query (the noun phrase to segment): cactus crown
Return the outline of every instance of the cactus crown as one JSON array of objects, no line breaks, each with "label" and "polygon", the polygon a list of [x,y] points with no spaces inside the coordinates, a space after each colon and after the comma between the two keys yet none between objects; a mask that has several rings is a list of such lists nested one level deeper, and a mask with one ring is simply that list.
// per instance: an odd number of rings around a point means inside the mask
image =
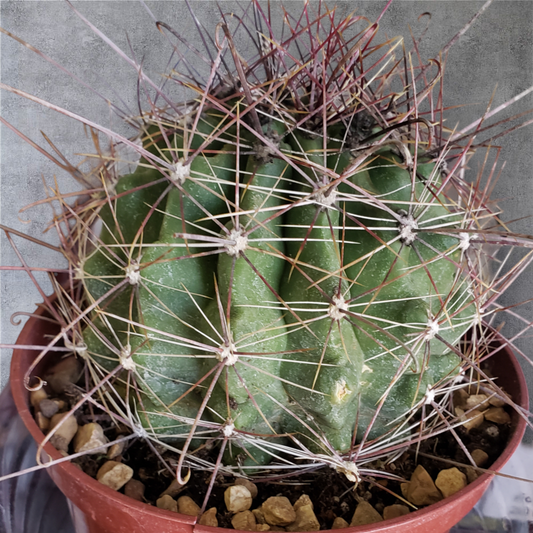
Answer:
[{"label": "cactus crown", "polygon": [[[442,414],[449,394],[461,385],[466,370],[483,375],[477,364],[485,342],[459,345],[467,330],[478,340],[489,333],[475,327],[492,314],[498,288],[515,278],[517,271],[490,273],[486,267],[488,245],[526,245],[526,241],[510,235],[478,186],[461,177],[475,146],[473,137],[448,131],[441,120],[442,101],[434,96],[441,88],[443,68],[439,61],[414,65],[416,55],[402,55],[401,39],[376,44],[377,26],[356,15],[340,17],[335,11],[305,3],[302,14],[284,13],[284,34],[277,36],[269,13],[255,0],[237,17],[225,13],[200,58],[206,59],[208,73],[200,82],[191,63],[171,72],[169,82],[188,88],[196,95],[185,104],[176,104],[161,89],[144,114],[133,120],[140,134],[134,140],[111,135],[111,150],[85,180],[93,192],[62,213],[68,228],[64,250],[70,266],[70,284],[56,287],[61,303],[62,336],[85,361],[96,390],[95,399],[141,435],[179,453],[178,477],[182,466],[259,473],[271,462],[293,468],[296,457],[332,466],[356,482],[368,462],[409,445],[416,426],[420,440],[445,429],[449,421],[429,415],[429,407]],[[219,459],[212,465],[194,451],[219,444]],[[116,161],[130,159],[137,168],[127,175],[118,175]],[[160,22],[158,27],[177,43],[180,36]],[[244,34],[249,46],[237,47]],[[416,422],[422,409],[424,423]]]}]

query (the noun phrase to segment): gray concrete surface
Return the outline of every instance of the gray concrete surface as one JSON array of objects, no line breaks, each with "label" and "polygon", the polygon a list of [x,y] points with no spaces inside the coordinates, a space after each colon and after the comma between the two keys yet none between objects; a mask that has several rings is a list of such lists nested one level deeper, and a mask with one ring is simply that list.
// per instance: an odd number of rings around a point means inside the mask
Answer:
[{"label": "gray concrete surface", "polygon": [[[451,111],[448,125],[453,126],[458,120],[463,127],[479,116],[495,91],[493,108],[533,85],[533,2],[496,1],[451,51],[448,58],[445,100],[448,105],[476,104]],[[122,60],[76,16],[66,3],[59,1],[4,1],[0,2],[1,26],[30,43],[68,69],[102,95],[135,114],[137,73]],[[26,143],[3,124],[1,130],[1,222],[38,239],[56,243],[55,235],[42,233],[52,214],[49,207],[41,206],[20,214],[20,208],[42,198],[44,194],[42,177],[50,186],[55,175],[63,191],[77,190],[72,179]],[[127,132],[102,99],[9,37],[1,35],[1,81],[122,132]],[[170,51],[169,43],[158,31],[142,5],[135,1],[75,1],[75,7],[130,55],[128,37],[137,58],[142,58],[146,71],[157,81],[165,70]],[[483,2],[461,1],[400,1],[392,5],[382,22],[382,31],[391,36],[402,33],[409,40],[409,23],[418,36],[424,23],[416,21],[423,12],[431,12],[430,28],[420,52],[426,57],[434,56],[481,6]],[[501,161],[508,161],[493,195],[506,211],[506,220],[521,219],[512,226],[518,232],[533,233],[533,220],[522,218],[533,214],[533,126],[515,132],[499,142],[503,147]],[[76,154],[91,151],[91,142],[81,127],[72,120],[3,90],[1,96],[1,117],[39,144],[46,145],[40,131],[45,132],[67,157],[77,160]],[[1,343],[14,343],[21,327],[10,322],[11,315],[17,311],[31,312],[42,298],[25,272],[1,271],[0,276],[1,298]],[[157,18],[165,21],[196,45],[200,43],[183,1],[147,2]],[[14,242],[30,266],[56,266],[61,259],[56,253],[15,237]],[[506,294],[502,303],[507,304],[533,297],[533,278],[530,271]],[[339,3],[342,9],[355,9],[373,20],[386,2],[375,1]],[[212,27],[218,20],[215,2],[191,2],[203,23]],[[3,234],[1,240],[1,261],[3,265],[21,265]],[[11,350],[1,350],[0,387],[8,381]],[[533,108],[533,99],[530,95],[503,116]],[[529,321],[533,320],[533,310],[530,303],[520,311]],[[45,293],[49,291],[45,274],[35,274]],[[509,332],[517,332],[523,326],[516,319],[509,322]],[[532,357],[531,341],[526,339],[518,344]],[[302,2],[290,1],[286,5],[293,11],[299,10]],[[234,3],[222,1],[223,9],[228,12]]]}]

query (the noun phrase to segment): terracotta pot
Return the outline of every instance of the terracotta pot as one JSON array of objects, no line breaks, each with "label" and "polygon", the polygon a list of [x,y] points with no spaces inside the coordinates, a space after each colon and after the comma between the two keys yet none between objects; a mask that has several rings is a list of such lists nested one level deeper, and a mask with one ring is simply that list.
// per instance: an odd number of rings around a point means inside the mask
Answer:
[{"label": "terracotta pot", "polygon": [[[138,502],[110,489],[84,473],[67,461],[48,469],[50,476],[69,500],[77,533],[187,533],[198,532],[220,533],[234,531],[195,525],[196,518],[163,510]],[[450,498],[400,518],[366,526],[345,528],[344,533],[444,533],[464,517],[481,497],[494,476],[490,474],[484,474]],[[16,349],[13,354],[11,369],[11,387],[17,408],[27,428],[37,442],[41,442],[44,437],[35,422],[29,408],[29,394],[23,383],[24,374],[36,355],[35,351],[24,349]],[[499,385],[512,392],[514,401],[523,408],[528,409],[528,396],[526,382],[516,358],[508,348],[503,348],[491,360],[493,365],[499,369],[492,374],[499,376]],[[50,322],[30,317],[19,337],[18,345],[42,345],[44,335],[49,334],[51,327]],[[515,413],[513,417],[514,431],[507,446],[501,456],[492,466],[492,470],[500,470],[513,453],[521,441],[526,425],[524,420]],[[49,444],[43,448],[52,458],[57,459],[62,456]],[[36,314],[44,315],[44,311],[40,308]]]}]

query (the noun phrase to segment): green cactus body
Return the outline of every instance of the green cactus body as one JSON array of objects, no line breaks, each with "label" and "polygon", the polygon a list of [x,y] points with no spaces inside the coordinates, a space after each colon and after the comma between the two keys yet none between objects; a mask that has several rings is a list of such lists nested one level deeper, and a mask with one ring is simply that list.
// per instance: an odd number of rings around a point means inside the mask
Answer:
[{"label": "green cactus body", "polygon": [[[433,164],[419,164],[413,197],[411,174],[400,165],[398,157],[390,153],[383,153],[369,165],[367,172],[352,176],[350,181],[366,190],[405,220],[410,210],[418,227],[413,242],[400,238],[402,227],[392,215],[360,195],[361,201],[346,202],[346,210],[353,218],[348,217],[345,256],[346,271],[350,280],[354,311],[361,314],[362,321],[355,321],[355,332],[365,354],[365,365],[363,373],[361,421],[368,422],[383,394],[394,384],[381,411],[381,419],[372,435],[381,433],[386,420],[393,420],[405,413],[425,394],[427,387],[456,371],[460,361],[442,342],[433,338],[435,332],[454,345],[472,323],[465,319],[473,312],[466,292],[467,282],[457,266],[462,261],[457,238],[424,230],[424,226],[458,223],[457,217],[450,217],[451,208],[443,206],[447,201],[443,194],[435,201],[432,191],[437,190],[441,182]],[[354,218],[372,231],[368,231],[354,222]]]},{"label": "green cactus body", "polygon": [[[113,203],[113,210],[106,204],[100,214],[104,226],[100,236],[102,243],[108,245],[117,244],[121,245],[155,241],[159,235],[165,206],[165,201],[159,202],[155,211],[150,214],[152,207],[163,193],[167,184],[162,180],[163,176],[158,171],[141,168],[134,173],[120,178],[116,184],[115,191],[117,198]],[[157,181],[160,183],[149,185]]]},{"label": "green cactus body", "polygon": [[[190,155],[189,151],[198,150],[205,142],[209,142],[204,151],[214,153],[224,145],[224,139],[231,140],[232,135],[230,131],[222,137],[216,133],[223,128],[226,117],[212,109],[200,115],[194,133],[192,129],[194,115],[186,115],[181,118],[179,124],[175,127],[163,120],[155,124],[148,125],[143,136],[143,148],[152,154],[166,161],[185,159]],[[151,168],[152,163],[143,156],[140,161],[141,168],[146,165]]]},{"label": "green cactus body", "polygon": [[[163,178],[159,171],[140,169],[134,173],[124,176],[118,180],[115,189],[116,199],[111,199],[112,207],[107,203],[101,208],[100,215],[103,225],[99,239],[101,243],[85,261],[83,265],[83,278],[86,291],[92,302],[104,296],[116,285],[125,279],[126,268],[137,261],[141,244],[153,242],[159,234],[163,217],[161,213],[165,207],[165,199],[161,197],[166,186],[166,182],[154,183]],[[92,320],[99,333],[88,327],[84,334],[84,341],[89,351],[97,357],[99,363],[110,371],[117,365],[118,358],[115,352],[128,344],[127,324],[118,319],[109,317],[99,317]],[[131,284],[101,302],[99,308],[107,312],[136,320],[137,316],[137,305],[132,299]],[[114,349],[102,340],[101,335],[105,336],[115,348]],[[151,211],[157,201],[157,210]]]},{"label": "green cactus body", "polygon": [[[341,262],[338,231],[339,211],[310,204],[291,208],[286,217],[287,252],[295,265],[287,264],[282,292],[284,301],[296,310],[300,321],[292,323],[289,338],[289,349],[295,352],[287,355],[281,370],[289,395],[301,406],[303,419],[308,423],[309,417],[315,421],[308,425],[314,430],[322,433],[337,450],[349,449],[351,445],[358,398],[363,356],[351,325],[344,318],[337,319],[328,312],[335,307],[333,303],[348,294],[348,284],[337,275],[326,276],[328,272],[340,272]],[[304,153],[307,160],[322,164],[324,156],[322,138],[308,139],[296,134],[293,149],[298,155]],[[297,419],[288,415],[287,428],[292,431],[308,432]],[[302,182],[298,189],[303,192],[310,192],[310,186]],[[312,178],[314,172],[306,167],[305,172]],[[315,288],[309,286],[325,277]],[[305,361],[312,364],[299,364],[291,361]],[[301,249],[301,244],[307,238],[306,244]]]},{"label": "green cactus body", "polygon": [[[284,317],[285,310],[281,308],[277,296],[285,264],[279,253],[284,251],[280,222],[276,215],[276,208],[283,202],[276,189],[289,178],[291,168],[282,159],[261,162],[249,156],[246,171],[247,179],[241,195],[240,208],[243,214],[234,217],[226,226],[231,235],[244,235],[248,240],[243,256],[231,250],[219,256],[217,274],[221,308],[216,300],[210,303],[207,316],[220,334],[221,343],[231,351],[222,362],[227,365],[208,404],[221,420],[230,420],[238,430],[261,435],[275,435],[281,432],[283,406],[287,404],[287,396],[279,376],[282,356],[287,349],[287,338]],[[258,447],[242,444],[246,451],[235,445],[228,449],[226,461],[249,465],[268,462],[268,455]],[[206,359],[208,369],[218,363],[216,358]],[[228,322],[226,318],[228,300],[230,305]],[[282,149],[287,150],[288,146],[282,144]],[[235,355],[234,363],[230,358]]]},{"label": "green cactus body", "polygon": [[[144,249],[141,266],[142,281],[139,292],[141,314],[140,322],[150,329],[140,332],[132,342],[132,355],[143,390],[151,402],[164,411],[167,415],[148,414],[151,427],[172,433],[176,424],[173,416],[195,419],[201,403],[201,385],[194,387],[203,375],[198,342],[206,342],[197,329],[203,318],[202,312],[214,294],[213,257],[201,254],[209,250],[197,247],[199,241],[176,235],[181,234],[209,235],[216,227],[212,220],[205,221],[206,213],[220,214],[228,211],[224,199],[229,196],[235,179],[235,155],[228,150],[211,156],[199,155],[191,162],[190,175],[180,187],[173,188],[169,195],[159,240],[152,246]],[[186,425],[182,432],[186,435],[190,428]]]},{"label": "green cactus body", "polygon": [[[126,257],[138,258],[139,286],[125,290],[104,307],[124,320],[95,321],[109,340],[106,344],[87,327],[85,341],[102,365],[110,368],[118,361],[133,369],[142,394],[138,409],[143,423],[164,438],[185,438],[197,418],[196,435],[213,435],[201,424],[228,423],[243,434],[269,436],[283,442],[285,432],[293,434],[313,450],[322,449],[325,442],[340,451],[351,448],[356,428],[359,439],[380,409],[369,437],[383,435],[391,422],[404,416],[435,382],[456,372],[459,360],[435,335],[454,345],[471,323],[472,307],[467,278],[461,271],[462,254],[455,236],[438,232],[438,227],[460,227],[460,221],[443,193],[434,198],[442,180],[431,163],[418,163],[413,194],[411,176],[394,153],[381,149],[364,167],[328,190],[329,177],[319,172],[323,164],[340,176],[353,158],[331,134],[326,151],[320,135],[312,137],[293,132],[290,146],[279,145],[309,180],[278,156],[241,154],[240,163],[246,170],[240,180],[239,202],[235,202],[236,151],[232,144],[198,154],[151,216],[147,215],[169,182],[135,190],[162,175],[140,169],[120,181],[116,193],[133,190],[103,211],[102,247],[86,261],[86,290],[95,300],[124,277]],[[252,440],[237,437],[225,451],[225,462],[251,466],[268,462],[269,454]],[[177,154],[185,156],[185,134],[175,134],[170,141]],[[198,148],[210,134],[205,128],[191,140]],[[264,134],[282,136],[281,126],[267,126]],[[170,151],[157,147],[169,161]],[[131,327],[131,319],[144,327]],[[209,126],[218,128],[220,117]]]},{"label": "green cactus body", "polygon": [[[166,183],[150,184],[164,178],[158,171],[140,169],[136,172],[120,178],[115,187],[116,200],[109,200],[113,205],[112,209],[107,202],[102,208],[99,214],[103,224],[99,239],[101,243],[85,261],[83,265],[86,291],[95,300],[103,296],[109,291],[110,287],[115,285],[124,278],[124,264],[128,264],[126,253],[136,259],[135,252],[143,242],[150,243],[156,240],[159,235],[163,218],[161,213],[165,207],[165,201],[158,202],[157,209],[150,214],[152,207],[159,200],[165,189]],[[140,230],[142,224],[144,229]]]}]

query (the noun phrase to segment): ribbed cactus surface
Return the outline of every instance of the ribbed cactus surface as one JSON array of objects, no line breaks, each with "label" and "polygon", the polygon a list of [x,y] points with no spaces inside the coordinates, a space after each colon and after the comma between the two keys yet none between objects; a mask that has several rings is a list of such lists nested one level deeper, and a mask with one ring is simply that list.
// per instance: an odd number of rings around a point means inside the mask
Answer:
[{"label": "ribbed cactus surface", "polygon": [[248,464],[269,462],[270,456],[261,445],[262,439],[295,440],[316,451],[329,446],[338,451],[348,451],[357,439],[382,435],[424,398],[427,388],[457,372],[460,360],[450,349],[471,325],[474,317],[469,280],[465,273],[461,206],[449,196],[436,158],[415,156],[409,145],[377,144],[360,163],[346,140],[349,131],[341,125],[312,130],[295,126],[295,118],[274,109],[260,119],[261,129],[250,127],[240,135],[234,118],[235,101],[229,100],[225,110],[196,106],[174,126],[155,122],[143,131],[143,155],[135,173],[121,177],[100,207],[102,229],[83,265],[83,279],[89,303],[101,299],[83,336],[94,363],[109,370],[122,363],[123,370],[118,388],[126,395],[133,382],[139,392],[129,400],[147,430],[190,450],[218,433],[217,427],[236,438],[226,452],[226,462]]}]

